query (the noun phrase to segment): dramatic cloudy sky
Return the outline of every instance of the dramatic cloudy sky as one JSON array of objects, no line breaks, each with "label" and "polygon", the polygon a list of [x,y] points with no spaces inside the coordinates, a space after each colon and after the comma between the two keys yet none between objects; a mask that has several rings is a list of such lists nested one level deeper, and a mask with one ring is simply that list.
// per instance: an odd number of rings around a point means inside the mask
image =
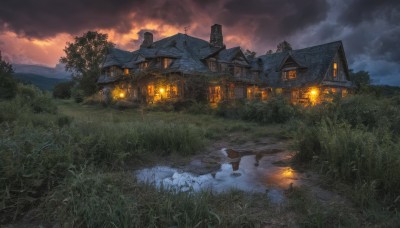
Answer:
[{"label": "dramatic cloudy sky", "polygon": [[121,48],[132,50],[138,47],[141,35],[145,31],[153,31],[156,40],[179,32],[184,33],[184,26],[191,26],[188,34],[208,40],[210,27],[214,23],[222,24],[225,44],[229,47],[240,45],[242,48],[256,51],[258,55],[263,54],[270,49],[276,50],[276,44],[283,40],[289,41],[295,49],[342,39],[351,69],[369,71],[372,76],[374,83],[400,85],[400,0],[394,0],[219,0],[113,0],[0,0],[0,49],[5,57],[11,62],[54,66],[62,54],[66,42],[88,30],[94,29],[109,34],[109,38]]}]

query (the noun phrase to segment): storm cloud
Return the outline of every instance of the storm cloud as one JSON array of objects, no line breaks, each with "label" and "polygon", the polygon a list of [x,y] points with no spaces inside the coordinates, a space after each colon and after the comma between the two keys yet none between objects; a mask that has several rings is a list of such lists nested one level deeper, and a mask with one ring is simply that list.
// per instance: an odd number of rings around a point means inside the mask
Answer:
[{"label": "storm cloud", "polygon": [[[368,70],[376,83],[395,83],[400,85],[399,75],[400,63],[400,24],[400,2],[396,0],[306,0],[302,1],[288,0],[166,0],[120,0],[116,1],[100,0],[23,0],[2,0],[0,7],[0,49],[22,51],[24,49],[7,47],[4,43],[12,41],[12,45],[19,45],[6,34],[13,33],[18,37],[43,40],[54,39],[62,34],[78,35],[90,29],[112,31],[113,37],[125,37],[129,34],[128,38],[113,40],[122,48],[134,49],[140,45],[142,34],[146,31],[153,31],[156,40],[177,32],[184,32],[184,27],[190,26],[189,34],[205,39],[209,38],[210,26],[215,23],[223,24],[224,40],[228,47],[239,45],[246,49],[254,50],[260,55],[271,49],[275,50],[276,44],[283,40],[289,41],[295,49],[337,40],[343,40],[350,67],[356,70]],[[24,47],[29,44],[25,40]]]}]

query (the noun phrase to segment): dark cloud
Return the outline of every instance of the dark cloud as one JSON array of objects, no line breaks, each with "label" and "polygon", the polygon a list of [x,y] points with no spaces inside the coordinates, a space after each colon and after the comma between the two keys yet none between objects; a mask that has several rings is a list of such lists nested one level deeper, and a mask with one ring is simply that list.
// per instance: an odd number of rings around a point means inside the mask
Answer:
[{"label": "dark cloud", "polygon": [[340,20],[339,21],[345,24],[354,26],[359,24],[365,22],[373,21],[379,19],[383,19],[388,21],[392,23],[398,23],[400,18],[399,16],[400,10],[400,0],[354,0],[349,2],[346,8],[339,16]]},{"label": "dark cloud", "polygon": [[231,0],[225,4],[223,13],[222,13],[220,18],[224,24],[231,25],[248,23],[252,26],[256,26],[257,35],[279,37],[291,35],[307,27],[315,24],[325,19],[329,9],[328,4],[325,0],[312,0],[302,1],[280,0],[260,1],[262,0],[247,0],[245,3],[240,0]]},{"label": "dark cloud", "polygon": [[191,11],[178,1],[169,1],[165,0],[153,1],[125,0],[112,1],[106,0],[82,0],[78,1],[64,0],[26,0],[22,2],[17,0],[2,0],[0,7],[0,28],[14,31],[21,36],[40,38],[50,37],[63,32],[75,34],[84,30],[100,28],[115,28],[120,32],[127,32],[131,27],[131,20],[142,21],[146,19],[158,19],[164,21],[164,23],[175,25],[184,24],[190,22]]}]

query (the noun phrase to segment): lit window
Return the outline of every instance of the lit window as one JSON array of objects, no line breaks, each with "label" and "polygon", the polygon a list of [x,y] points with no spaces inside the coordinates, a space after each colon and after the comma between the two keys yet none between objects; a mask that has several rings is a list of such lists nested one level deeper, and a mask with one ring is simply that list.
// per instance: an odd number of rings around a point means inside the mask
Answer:
[{"label": "lit window", "polygon": [[148,62],[143,62],[139,64],[139,68],[142,69],[142,70],[147,68],[148,66]]},{"label": "lit window", "polygon": [[129,69],[127,68],[124,69],[124,74],[127,75],[129,75]]},{"label": "lit window", "polygon": [[210,103],[218,103],[221,99],[221,90],[220,86],[210,86],[209,89],[209,99]]},{"label": "lit window", "polygon": [[334,62],[333,65],[333,77],[336,77],[337,75],[338,66],[336,62]]},{"label": "lit window", "polygon": [[151,84],[147,86],[147,94],[150,96],[154,96],[154,85]]},{"label": "lit window", "polygon": [[162,65],[164,69],[168,68],[171,63],[171,59],[169,58],[163,58]]},{"label": "lit window", "polygon": [[292,71],[288,71],[288,79],[295,79],[297,76],[297,72],[294,70],[290,70]]}]

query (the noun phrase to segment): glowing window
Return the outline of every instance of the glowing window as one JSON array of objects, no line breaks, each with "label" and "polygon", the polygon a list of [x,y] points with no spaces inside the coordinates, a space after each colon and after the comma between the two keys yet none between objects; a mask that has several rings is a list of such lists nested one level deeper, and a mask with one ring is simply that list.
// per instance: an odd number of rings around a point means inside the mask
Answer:
[{"label": "glowing window", "polygon": [[336,77],[337,75],[338,66],[336,62],[334,62],[333,65],[333,77]]},{"label": "glowing window", "polygon": [[142,69],[142,70],[147,68],[148,66],[148,62],[143,62],[139,64],[139,68]]},{"label": "glowing window", "polygon": [[147,94],[150,96],[154,96],[154,85],[148,85],[147,88]]},{"label": "glowing window", "polygon": [[292,71],[288,71],[288,79],[293,79],[297,77],[297,72],[294,70],[290,70]]},{"label": "glowing window", "polygon": [[170,65],[172,61],[170,58],[163,58],[162,65],[164,69],[168,68]]},{"label": "glowing window", "polygon": [[129,75],[129,69],[127,68],[124,69],[124,74],[127,75]]}]

